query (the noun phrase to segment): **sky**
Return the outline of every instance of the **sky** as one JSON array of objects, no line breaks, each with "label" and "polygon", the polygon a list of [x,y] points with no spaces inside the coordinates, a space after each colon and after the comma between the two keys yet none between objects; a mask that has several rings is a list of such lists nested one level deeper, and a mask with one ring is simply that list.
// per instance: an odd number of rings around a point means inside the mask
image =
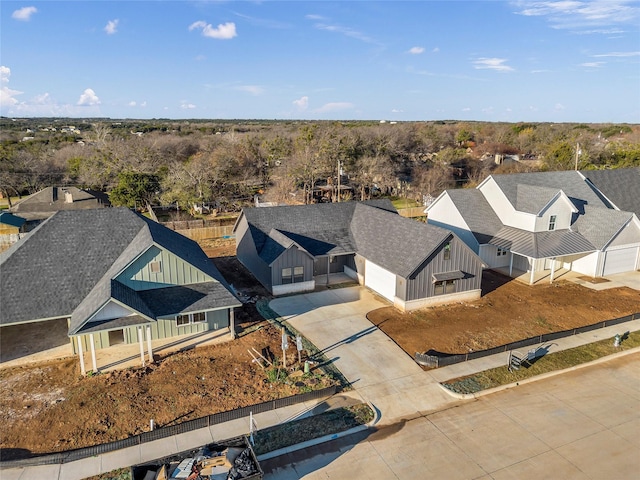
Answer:
[{"label": "sky", "polygon": [[369,1],[138,1],[132,0],[0,1],[0,114],[7,117],[109,117],[115,119],[247,119],[419,121],[442,120],[640,123],[640,1],[617,0]]}]

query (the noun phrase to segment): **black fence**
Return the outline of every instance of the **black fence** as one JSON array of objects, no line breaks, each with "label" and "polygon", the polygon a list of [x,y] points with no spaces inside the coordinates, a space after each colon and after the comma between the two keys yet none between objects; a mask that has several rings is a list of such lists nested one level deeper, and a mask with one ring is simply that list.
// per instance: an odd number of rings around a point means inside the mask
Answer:
[{"label": "black fence", "polygon": [[206,428],[225,422],[249,417],[250,413],[256,414],[273,410],[284,407],[331,396],[338,392],[339,386],[331,386],[326,388],[305,393],[277,399],[229,411],[221,412],[167,427],[160,428],[124,439],[102,444],[69,451],[16,460],[0,461],[0,469],[57,464],[67,463],[126,448],[165,438],[199,429]]},{"label": "black fence", "polygon": [[423,366],[434,368],[442,367],[508,351],[543,343],[570,336],[631,321],[636,319],[640,319],[640,313],[636,313],[627,316],[603,321],[595,324],[580,327],[573,329],[545,334],[510,343],[490,349],[455,355],[443,354],[435,355],[416,353],[414,358],[417,363]]}]

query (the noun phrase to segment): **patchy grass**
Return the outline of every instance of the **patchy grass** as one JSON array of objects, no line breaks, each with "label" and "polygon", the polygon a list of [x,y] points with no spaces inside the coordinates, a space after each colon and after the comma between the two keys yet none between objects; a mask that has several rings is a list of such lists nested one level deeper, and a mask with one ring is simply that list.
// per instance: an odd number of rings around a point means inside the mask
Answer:
[{"label": "patchy grass", "polygon": [[109,472],[98,475],[85,478],[84,480],[132,480],[131,469],[129,468],[122,468],[120,469],[116,469]]},{"label": "patchy grass", "polygon": [[505,366],[488,370],[471,375],[450,380],[441,384],[447,388],[457,393],[468,394],[520,381],[549,372],[565,369],[589,362],[622,351],[640,346],[640,332],[632,332],[624,337],[619,347],[615,347],[613,339],[608,339],[546,355],[535,360],[530,364],[523,363],[520,369],[512,372]]},{"label": "patchy grass", "polygon": [[338,433],[361,425],[365,425],[373,419],[374,413],[367,404],[357,404],[352,406],[336,408],[313,416],[289,422],[259,431],[254,436],[255,443],[254,448],[255,454],[259,455],[290,446],[327,435]]}]

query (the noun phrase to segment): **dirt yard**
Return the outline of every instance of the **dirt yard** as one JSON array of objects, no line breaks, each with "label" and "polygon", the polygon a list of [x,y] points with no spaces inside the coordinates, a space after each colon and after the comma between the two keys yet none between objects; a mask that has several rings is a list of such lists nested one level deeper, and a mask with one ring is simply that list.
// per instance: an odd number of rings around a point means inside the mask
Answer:
[{"label": "dirt yard", "polygon": [[520,283],[493,271],[485,271],[483,275],[483,297],[475,302],[430,308],[404,314],[391,307],[382,308],[369,313],[368,318],[412,356],[417,352],[436,352],[452,354],[482,350],[545,333],[565,330],[623,316],[640,311],[640,292],[629,288],[619,288],[597,291],[569,282],[562,281],[552,284],[530,286]]},{"label": "dirt yard", "polygon": [[[253,347],[260,351],[267,347],[277,356],[280,348],[280,332],[263,320],[250,300],[236,315],[240,337],[237,341],[165,356],[154,365],[84,378],[80,377],[76,358],[23,367],[0,369],[0,455],[2,459],[23,458],[31,455],[67,450],[111,441],[149,430],[149,419],[154,419],[158,427],[167,426],[209,414],[325,386],[334,381],[324,376],[315,376],[298,385],[272,382],[265,371],[252,362],[247,349]],[[597,292],[569,283],[528,287],[487,271],[484,285],[486,292],[482,299],[472,304],[433,308],[410,314],[402,314],[389,307],[373,311],[368,317],[410,354],[431,350],[453,353],[482,349],[540,333],[566,329],[628,314],[640,310],[640,292],[628,289],[617,289]],[[234,241],[217,240],[203,245],[227,280],[245,298],[254,300],[269,295],[236,259]]]}]

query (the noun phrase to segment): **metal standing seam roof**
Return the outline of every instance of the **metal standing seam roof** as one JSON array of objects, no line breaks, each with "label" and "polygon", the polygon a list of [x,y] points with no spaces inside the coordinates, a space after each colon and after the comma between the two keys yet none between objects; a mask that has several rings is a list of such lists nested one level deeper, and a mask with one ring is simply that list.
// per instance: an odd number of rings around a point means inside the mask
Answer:
[{"label": "metal standing seam roof", "polygon": [[567,229],[563,230],[535,232],[531,232],[511,227],[505,226],[490,240],[490,244],[509,250],[514,253],[533,258],[549,258],[574,254],[592,252],[598,250],[580,234]]}]

